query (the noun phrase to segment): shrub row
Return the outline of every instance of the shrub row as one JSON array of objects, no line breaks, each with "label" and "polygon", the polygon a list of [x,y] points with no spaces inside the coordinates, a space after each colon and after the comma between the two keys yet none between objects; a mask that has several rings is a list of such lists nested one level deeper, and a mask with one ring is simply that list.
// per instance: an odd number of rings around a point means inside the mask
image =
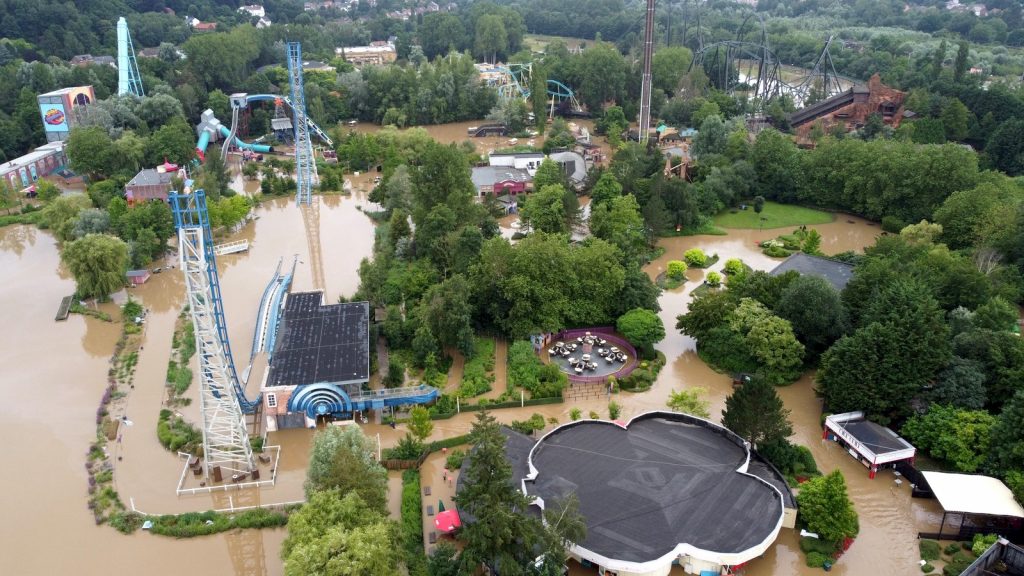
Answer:
[{"label": "shrub row", "polygon": [[422,508],[422,499],[420,485],[420,473],[416,470],[405,470],[402,474],[402,493],[400,511],[400,530],[406,566],[410,575],[420,574],[426,571],[426,560],[423,547]]},{"label": "shrub row", "polygon": [[[434,406],[430,408],[431,419],[435,420],[451,418],[457,414],[454,400],[446,395],[442,395]],[[492,402],[485,399],[476,404],[471,404],[462,403],[460,407],[461,411],[473,411],[512,408],[517,408],[521,406],[520,400],[516,400],[503,402]],[[563,403],[564,399],[560,396],[548,398],[535,398],[527,399],[521,403],[524,406],[534,406]],[[444,410],[438,408],[444,406]],[[448,408],[450,402],[450,410]]]},{"label": "shrub row", "polygon": [[278,510],[258,508],[233,514],[223,513],[211,511],[147,517],[153,524],[150,531],[155,534],[183,538],[209,535],[235,529],[256,529],[285,526],[288,520],[289,509]]}]

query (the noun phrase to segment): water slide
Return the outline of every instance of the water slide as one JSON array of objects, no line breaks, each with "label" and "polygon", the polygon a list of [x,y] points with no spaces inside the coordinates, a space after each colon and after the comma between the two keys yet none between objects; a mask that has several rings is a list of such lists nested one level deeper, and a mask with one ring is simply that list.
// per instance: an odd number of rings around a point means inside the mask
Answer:
[{"label": "water slide", "polygon": [[[214,115],[212,110],[208,109],[202,113],[200,123],[197,127],[197,133],[198,137],[196,146],[197,156],[201,159],[203,159],[209,144],[216,134],[220,138],[231,138],[232,134],[230,129],[222,124]],[[244,142],[235,136],[233,142],[236,147],[243,150],[247,150],[258,153],[268,153],[273,152],[273,148],[267,145]]]}]

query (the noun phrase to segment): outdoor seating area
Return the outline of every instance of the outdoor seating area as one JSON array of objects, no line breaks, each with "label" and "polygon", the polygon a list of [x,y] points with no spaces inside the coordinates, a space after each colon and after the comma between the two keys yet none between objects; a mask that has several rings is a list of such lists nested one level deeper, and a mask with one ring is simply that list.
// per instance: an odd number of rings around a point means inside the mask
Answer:
[{"label": "outdoor seating area", "polygon": [[564,340],[555,341],[547,350],[549,359],[572,377],[593,377],[602,378],[616,373],[630,363],[632,350],[622,349],[627,345],[617,340],[608,340],[611,337],[587,331],[573,338],[566,336]]}]

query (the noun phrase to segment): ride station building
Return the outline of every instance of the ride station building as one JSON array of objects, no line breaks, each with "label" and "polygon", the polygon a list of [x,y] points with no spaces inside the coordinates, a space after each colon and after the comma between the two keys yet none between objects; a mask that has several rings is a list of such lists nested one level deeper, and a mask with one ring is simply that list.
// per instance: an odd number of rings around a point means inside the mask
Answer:
[{"label": "ride station building", "polygon": [[352,419],[373,410],[379,424],[383,410],[406,404],[420,404],[434,401],[439,394],[436,388],[424,385],[401,388],[370,390],[368,384],[370,378],[369,305],[366,301],[325,305],[322,291],[289,294],[286,300],[269,366],[262,387],[264,407],[268,429],[315,427],[318,422]]},{"label": "ride station building", "polygon": [[858,411],[831,415],[826,418],[823,438],[835,441],[846,447],[849,453],[869,469],[869,477],[873,479],[880,468],[894,468],[897,462],[908,460],[912,465],[916,452],[915,447],[888,428],[867,420],[863,412]]}]

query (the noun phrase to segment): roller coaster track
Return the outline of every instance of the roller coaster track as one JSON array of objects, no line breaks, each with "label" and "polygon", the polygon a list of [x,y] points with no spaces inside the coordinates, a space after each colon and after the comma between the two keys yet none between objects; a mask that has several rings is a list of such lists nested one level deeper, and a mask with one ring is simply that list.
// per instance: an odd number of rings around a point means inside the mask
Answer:
[{"label": "roller coaster track", "polygon": [[312,277],[314,290],[325,290],[326,286],[323,265],[322,249],[320,241],[320,198],[317,196],[312,198],[310,203],[300,205],[306,234],[309,254],[309,261]]},{"label": "roller coaster track", "polygon": [[205,194],[203,190],[198,189],[189,194],[171,194],[170,198],[179,240],[180,268],[184,275],[189,308],[193,323],[200,371],[200,409],[202,422],[204,457],[204,467],[207,477],[216,466],[226,470],[230,473],[247,473],[253,469],[254,461],[246,427],[244,414],[254,412],[261,402],[261,395],[248,401],[235,369],[225,319]]}]

